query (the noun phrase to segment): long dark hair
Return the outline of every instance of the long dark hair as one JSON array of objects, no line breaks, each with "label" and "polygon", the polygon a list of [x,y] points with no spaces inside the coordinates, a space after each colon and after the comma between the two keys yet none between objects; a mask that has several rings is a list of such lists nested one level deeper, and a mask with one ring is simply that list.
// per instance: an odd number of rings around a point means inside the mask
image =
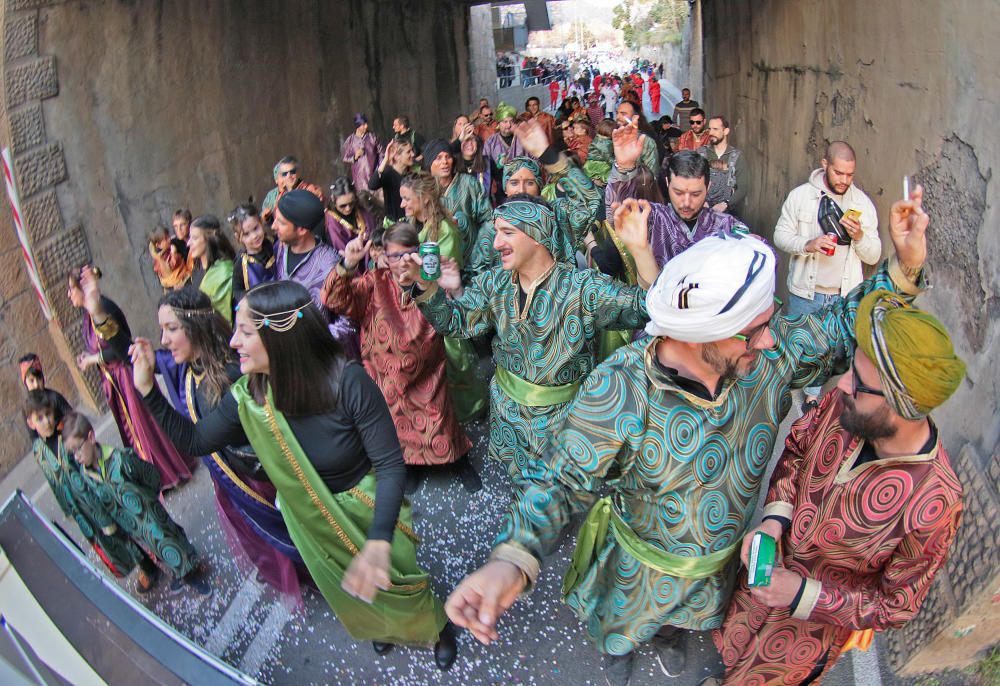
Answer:
[{"label": "long dark hair", "polygon": [[220,220],[213,215],[199,215],[191,224],[191,228],[198,228],[203,232],[207,248],[208,264],[210,268],[217,260],[224,259],[235,260],[235,251],[229,239],[222,230]]},{"label": "long dark hair", "polygon": [[[483,153],[483,141],[477,136],[474,135],[470,138],[476,142],[476,151],[473,157],[468,174],[476,175],[485,171],[487,165]],[[461,160],[463,167],[467,162],[460,150],[459,156]]]},{"label": "long dark hair", "polygon": [[256,321],[266,317],[300,310],[301,315],[288,330],[277,332],[269,326],[260,326],[258,332],[269,359],[269,374],[250,374],[249,388],[255,400],[263,405],[269,382],[271,386],[276,409],[289,416],[304,416],[322,414],[336,410],[339,404],[341,379],[347,359],[342,348],[329,331],[326,320],[314,304],[308,291],[301,285],[292,281],[265,282],[247,292],[239,308],[247,307],[249,316]]},{"label": "long dark hair", "polygon": [[211,405],[217,404],[231,384],[226,368],[227,363],[232,360],[232,352],[228,344],[230,333],[229,327],[225,319],[213,309],[209,296],[192,286],[188,286],[182,289],[166,292],[159,301],[158,307],[167,306],[172,308],[181,326],[191,345],[195,358],[192,363],[203,370],[205,375],[201,385],[205,392],[205,396]]}]

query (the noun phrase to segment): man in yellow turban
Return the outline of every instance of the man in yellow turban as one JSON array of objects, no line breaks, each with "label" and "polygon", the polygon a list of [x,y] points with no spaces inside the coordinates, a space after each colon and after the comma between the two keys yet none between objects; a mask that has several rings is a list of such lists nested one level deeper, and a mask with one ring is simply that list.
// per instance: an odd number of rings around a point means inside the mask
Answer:
[{"label": "man in yellow turban", "polygon": [[965,365],[956,355],[947,332],[935,317],[908,304],[894,293],[879,289],[866,295],[858,305],[855,322],[856,350],[852,365],[831,394],[793,425],[783,454],[773,474],[762,524],[743,539],[742,558],[746,564],[753,535],[759,530],[781,541],[782,559],[776,563],[769,586],[749,588],[743,572],[722,627],[714,637],[727,669],[723,684],[802,684],[817,681],[850,647],[867,647],[873,631],[900,627],[915,616],[947,554],[958,527],[962,506],[962,491],[929,413],[952,395],[965,377]]}]

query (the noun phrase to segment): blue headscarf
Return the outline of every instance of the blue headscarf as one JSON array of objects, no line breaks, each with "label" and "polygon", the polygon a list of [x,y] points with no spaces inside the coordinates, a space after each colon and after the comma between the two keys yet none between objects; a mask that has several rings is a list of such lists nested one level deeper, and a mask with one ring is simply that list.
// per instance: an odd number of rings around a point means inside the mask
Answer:
[{"label": "blue headscarf", "polygon": [[542,188],[541,172],[541,168],[536,160],[527,156],[518,156],[504,162],[503,171],[502,182],[505,189],[510,177],[518,171],[525,168],[529,169],[534,175],[539,188]]}]

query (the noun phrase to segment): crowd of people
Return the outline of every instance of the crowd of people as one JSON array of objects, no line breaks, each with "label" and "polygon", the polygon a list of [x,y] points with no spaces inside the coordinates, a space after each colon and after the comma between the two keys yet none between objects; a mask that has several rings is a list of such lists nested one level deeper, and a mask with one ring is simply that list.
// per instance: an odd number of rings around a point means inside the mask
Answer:
[{"label": "crowd of people", "polygon": [[[686,632],[711,630],[726,670],[707,682],[806,684],[820,679],[844,651],[913,618],[946,557],[962,511],[962,493],[930,413],[956,390],[965,373],[943,325],[911,303],[924,286],[927,216],[920,187],[893,204],[887,223],[894,254],[883,262],[875,205],[854,182],[857,154],[844,140],[830,143],[818,169],[786,198],[769,245],[740,217],[751,174],[747,159],[730,144],[727,115],[707,114],[686,88],[672,115],[650,127],[642,111],[642,88],[660,87],[652,68],[647,76],[594,74],[581,97],[567,94],[551,114],[530,97],[522,110],[486,101],[455,119],[449,137],[425,140],[401,114],[384,144],[359,113],[341,151],[346,174],[324,189],[303,179],[298,158],[284,155],[273,167],[274,186],[260,205],[239,204],[226,220],[181,209],[148,237],[154,270],[164,290],[156,311],[161,344],[131,336],[126,313],[100,290],[99,271],[86,265],[68,275],[67,296],[84,314],[81,369],[98,366],[125,449],[99,445],[90,423],[44,383],[40,359],[24,357],[25,413],[37,460],[62,508],[116,576],[139,566],[140,589],[152,588],[160,566],[173,572],[172,590],[211,593],[207,567],[156,496],[188,480],[200,461],[212,474],[220,523],[235,554],[253,563],[259,577],[294,600],[304,583],[317,588],[350,634],[383,655],[398,644],[433,646],[437,666],[446,671],[456,659],[459,627],[486,643],[496,640],[500,615],[539,582],[540,564],[575,516],[585,514],[562,594],[601,655],[608,684],[627,684],[637,647],[653,642],[665,674],[681,674]],[[488,455],[507,469],[512,499],[489,560],[441,602],[420,565],[408,498],[428,469],[447,470],[474,496],[481,488],[464,425],[489,413]],[[768,586],[748,585],[746,566],[757,533],[770,535],[781,549]],[[779,438],[786,442],[766,492],[763,522],[753,520],[767,466]],[[788,305],[775,296],[779,260],[788,260]],[[493,376],[483,380],[475,340],[491,349]],[[802,414],[786,437],[778,434],[795,396]],[[865,280],[861,264],[878,265]]]}]

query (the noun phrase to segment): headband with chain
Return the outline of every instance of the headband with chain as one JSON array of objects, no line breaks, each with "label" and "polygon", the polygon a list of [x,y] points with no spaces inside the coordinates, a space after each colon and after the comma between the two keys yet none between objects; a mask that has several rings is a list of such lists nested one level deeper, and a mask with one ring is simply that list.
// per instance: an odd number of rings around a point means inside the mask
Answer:
[{"label": "headband with chain", "polygon": [[209,316],[217,312],[212,308],[186,308],[178,306],[171,306],[171,308],[175,314],[179,319],[182,317],[205,316]]},{"label": "headband with chain", "polygon": [[[313,302],[311,300],[298,307],[290,310],[268,314],[259,312],[248,306],[249,317],[251,322],[254,326],[258,330],[264,327],[276,332],[283,333],[293,328],[297,321],[303,317],[303,310],[310,306]],[[236,306],[238,311],[240,306]]]}]

